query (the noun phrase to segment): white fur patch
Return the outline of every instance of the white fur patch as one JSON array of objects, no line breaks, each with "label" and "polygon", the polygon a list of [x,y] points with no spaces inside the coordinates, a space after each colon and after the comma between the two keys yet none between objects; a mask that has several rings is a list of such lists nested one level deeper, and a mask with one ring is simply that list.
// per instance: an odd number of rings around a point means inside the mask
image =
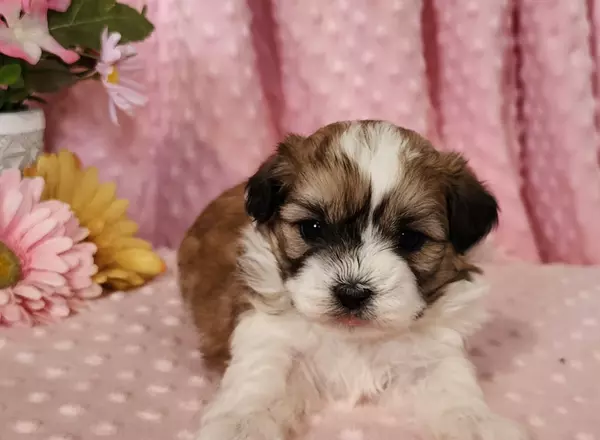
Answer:
[{"label": "white fur patch", "polygon": [[[356,162],[361,170],[370,178],[372,186],[372,208],[374,209],[381,201],[397,184],[402,171],[400,152],[406,147],[406,140],[402,138],[397,128],[388,123],[381,122],[375,125],[365,128],[358,125],[351,126],[348,130],[341,135],[340,140],[341,148],[349,158]],[[367,130],[366,137],[370,145],[365,145],[365,136],[361,131]]]}]

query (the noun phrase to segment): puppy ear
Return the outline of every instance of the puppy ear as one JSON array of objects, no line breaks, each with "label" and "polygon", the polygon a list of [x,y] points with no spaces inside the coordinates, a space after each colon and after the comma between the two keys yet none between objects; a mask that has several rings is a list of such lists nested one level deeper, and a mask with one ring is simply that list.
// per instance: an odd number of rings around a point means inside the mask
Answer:
[{"label": "puppy ear", "polygon": [[448,153],[447,157],[449,161],[450,181],[446,196],[449,227],[449,238],[457,253],[463,254],[490,233],[493,228],[497,225],[499,209],[495,198],[484,185],[479,181],[462,156],[456,153]]},{"label": "puppy ear", "polygon": [[246,199],[245,204],[246,212],[259,223],[265,223],[272,219],[275,214],[284,202],[290,186],[292,175],[292,167],[290,161],[293,149],[303,138],[296,135],[288,135],[283,142],[278,145],[277,152],[270,157],[260,166],[258,170],[248,181],[246,187]]},{"label": "puppy ear", "polygon": [[284,197],[283,192],[283,184],[278,178],[276,173],[277,167],[277,154],[269,158],[260,166],[258,170],[248,181],[246,187],[246,197],[245,206],[247,213],[259,223],[264,223],[270,220],[276,211],[283,202]]}]

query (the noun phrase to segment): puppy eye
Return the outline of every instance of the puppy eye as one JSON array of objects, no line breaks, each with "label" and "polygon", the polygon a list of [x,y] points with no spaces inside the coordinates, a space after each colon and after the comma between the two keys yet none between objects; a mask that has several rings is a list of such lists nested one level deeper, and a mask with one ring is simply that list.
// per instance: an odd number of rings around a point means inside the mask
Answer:
[{"label": "puppy eye", "polygon": [[304,240],[308,242],[314,241],[322,237],[323,229],[321,222],[317,220],[306,220],[298,223],[298,227],[301,235]]},{"label": "puppy eye", "polygon": [[421,232],[409,229],[403,229],[399,234],[397,240],[397,244],[400,249],[406,252],[415,252],[421,249],[425,243],[428,238]]}]

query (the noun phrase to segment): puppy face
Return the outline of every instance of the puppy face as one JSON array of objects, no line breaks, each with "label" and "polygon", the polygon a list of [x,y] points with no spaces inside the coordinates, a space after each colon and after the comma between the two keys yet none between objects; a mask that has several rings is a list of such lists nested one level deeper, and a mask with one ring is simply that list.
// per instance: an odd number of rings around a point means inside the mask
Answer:
[{"label": "puppy face", "polygon": [[380,121],[338,122],[323,128],[307,138],[293,135],[280,144],[277,151],[247,183],[246,210],[255,219],[257,229],[268,242],[276,264],[269,276],[279,277],[295,309],[309,319],[358,331],[362,328],[389,330],[405,330],[443,295],[448,284],[466,279],[475,268],[465,261],[464,254],[490,231],[497,221],[497,205],[494,198],[475,177],[462,157],[456,154],[439,152],[417,133]]}]

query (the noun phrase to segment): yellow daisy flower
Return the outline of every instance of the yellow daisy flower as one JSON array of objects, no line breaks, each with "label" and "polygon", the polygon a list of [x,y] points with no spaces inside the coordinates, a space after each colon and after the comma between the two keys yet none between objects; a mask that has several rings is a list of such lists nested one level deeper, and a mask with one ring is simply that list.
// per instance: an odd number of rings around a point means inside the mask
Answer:
[{"label": "yellow daisy flower", "polygon": [[79,220],[81,225],[89,230],[88,241],[93,242],[98,248],[94,261],[98,267],[98,272],[93,278],[95,282],[103,286],[122,290],[139,286],[165,270],[165,264],[153,250],[150,243],[134,236],[138,230],[138,225],[127,216],[128,200],[116,199],[116,185],[112,183],[99,183],[98,178],[98,170],[94,167],[83,168],[76,155],[64,149],[57,154],[42,154],[34,164],[24,170],[24,176],[41,176],[46,180],[41,200],[56,199],[68,203]]}]

